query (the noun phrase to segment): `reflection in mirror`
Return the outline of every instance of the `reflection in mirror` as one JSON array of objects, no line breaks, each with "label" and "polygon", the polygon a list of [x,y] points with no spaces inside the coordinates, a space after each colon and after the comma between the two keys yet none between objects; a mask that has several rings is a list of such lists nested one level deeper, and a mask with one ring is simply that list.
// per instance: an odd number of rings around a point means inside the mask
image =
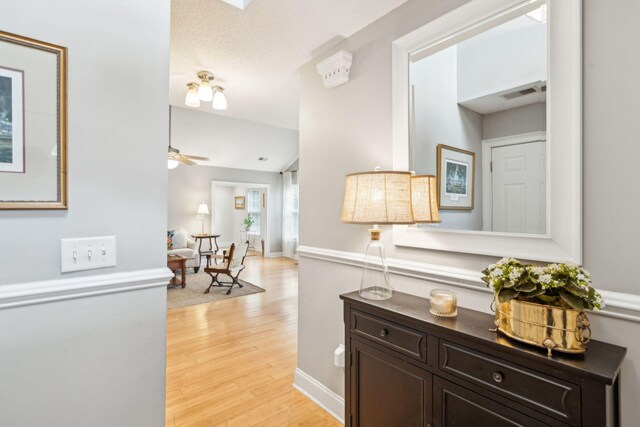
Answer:
[{"label": "reflection in mirror", "polygon": [[441,223],[423,226],[453,229],[546,235],[548,217],[547,194],[548,187],[546,126],[547,68],[547,39],[546,4],[538,9],[489,29],[429,55],[416,53],[410,57],[410,106],[411,114],[410,137],[410,167],[418,174],[437,175]]}]

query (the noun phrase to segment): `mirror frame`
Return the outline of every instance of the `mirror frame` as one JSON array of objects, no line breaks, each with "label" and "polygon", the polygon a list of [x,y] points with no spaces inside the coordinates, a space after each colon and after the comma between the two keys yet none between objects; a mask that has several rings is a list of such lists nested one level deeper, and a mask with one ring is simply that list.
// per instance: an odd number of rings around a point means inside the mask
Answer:
[{"label": "mirror frame", "polygon": [[[547,162],[549,181],[547,200],[547,235],[538,235],[416,227],[393,225],[393,242],[397,246],[496,256],[511,256],[528,260],[582,263],[582,0],[548,0],[548,46],[547,139],[549,146]],[[542,0],[473,0],[396,40],[392,44],[393,167],[397,170],[408,170],[410,163],[409,63],[412,56],[427,56],[538,7]]]}]

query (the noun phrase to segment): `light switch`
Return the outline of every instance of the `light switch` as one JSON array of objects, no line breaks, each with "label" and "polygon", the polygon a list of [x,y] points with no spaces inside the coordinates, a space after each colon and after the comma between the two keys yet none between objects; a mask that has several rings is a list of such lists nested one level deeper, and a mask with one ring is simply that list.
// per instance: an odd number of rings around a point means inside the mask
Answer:
[{"label": "light switch", "polygon": [[61,239],[61,273],[69,272],[104,268],[116,266],[116,243],[115,236],[105,236],[103,237],[77,238],[75,239]]}]

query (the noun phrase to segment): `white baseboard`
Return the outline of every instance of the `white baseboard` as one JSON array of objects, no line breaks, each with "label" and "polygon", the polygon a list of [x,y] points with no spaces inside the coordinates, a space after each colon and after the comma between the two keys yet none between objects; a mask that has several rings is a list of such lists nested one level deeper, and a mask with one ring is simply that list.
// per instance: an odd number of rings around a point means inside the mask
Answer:
[{"label": "white baseboard", "polygon": [[293,387],[302,393],[326,411],[344,425],[344,416],[345,406],[343,398],[303,371],[296,367],[294,378]]},{"label": "white baseboard", "polygon": [[168,268],[153,269],[70,278],[13,284],[0,286],[0,309],[67,300],[85,297],[94,296],[165,286],[173,275]]},{"label": "white baseboard", "polygon": [[[464,288],[486,294],[491,292],[481,279],[481,273],[473,270],[449,267],[394,258],[387,258],[387,263],[391,274],[408,277],[451,286]],[[617,318],[640,323],[640,295],[631,294],[613,291],[600,291],[606,306],[604,310],[594,310],[592,314]],[[300,246],[297,251],[300,257],[362,268],[364,255],[359,253],[340,251],[330,249],[306,246]]]},{"label": "white baseboard", "polygon": [[276,258],[283,257],[283,252],[270,252],[266,254],[267,259],[268,258]]}]

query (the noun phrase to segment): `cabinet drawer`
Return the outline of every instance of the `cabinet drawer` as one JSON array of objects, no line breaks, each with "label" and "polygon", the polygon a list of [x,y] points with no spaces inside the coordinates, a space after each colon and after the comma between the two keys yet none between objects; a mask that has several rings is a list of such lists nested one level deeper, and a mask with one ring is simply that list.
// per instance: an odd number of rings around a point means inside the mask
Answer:
[{"label": "cabinet drawer", "polygon": [[394,350],[401,353],[422,361],[426,363],[426,333],[403,326],[394,323],[371,315],[353,310],[351,317],[351,331],[357,335],[381,344]]},{"label": "cabinet drawer", "polygon": [[447,341],[440,340],[439,365],[440,370],[485,388],[570,424],[580,425],[580,410],[581,390],[579,386],[549,376],[511,363],[487,354],[477,352]]},{"label": "cabinet drawer", "polygon": [[459,426],[488,427],[545,427],[543,423],[471,391],[435,376],[433,384],[434,427]]}]

